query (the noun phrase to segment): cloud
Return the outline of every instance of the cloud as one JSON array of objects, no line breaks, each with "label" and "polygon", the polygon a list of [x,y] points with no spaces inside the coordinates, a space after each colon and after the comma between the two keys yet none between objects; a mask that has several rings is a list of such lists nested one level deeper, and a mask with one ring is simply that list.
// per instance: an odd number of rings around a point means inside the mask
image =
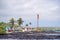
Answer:
[{"label": "cloud", "polygon": [[5,17],[10,17],[8,18],[12,17],[16,17],[15,18],[21,17],[25,20],[31,20],[36,19],[36,14],[39,14],[40,16],[40,20],[45,20],[52,21],[56,20],[54,21],[60,20],[59,17],[60,19],[60,10],[59,12],[60,8],[58,4],[58,1],[56,0],[0,0],[1,1],[0,5],[2,5],[0,8],[0,16]]}]

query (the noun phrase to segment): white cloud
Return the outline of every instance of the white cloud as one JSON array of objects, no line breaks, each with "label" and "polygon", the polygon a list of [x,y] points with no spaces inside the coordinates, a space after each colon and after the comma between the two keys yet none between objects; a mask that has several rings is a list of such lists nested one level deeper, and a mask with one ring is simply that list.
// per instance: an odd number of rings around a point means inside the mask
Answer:
[{"label": "white cloud", "polygon": [[28,20],[33,19],[31,20],[36,19],[36,14],[39,14],[42,21],[43,20],[50,20],[48,21],[52,20],[50,21],[54,20],[58,20],[60,18],[60,14],[58,17],[57,13],[54,13],[58,11],[59,7],[60,6],[58,6],[56,1],[52,1],[42,0],[4,0],[6,1],[3,0],[3,2],[6,7],[6,9],[4,9],[1,11],[0,12],[4,14],[3,15],[5,14],[12,17],[21,17],[25,19],[23,20],[30,19]]}]

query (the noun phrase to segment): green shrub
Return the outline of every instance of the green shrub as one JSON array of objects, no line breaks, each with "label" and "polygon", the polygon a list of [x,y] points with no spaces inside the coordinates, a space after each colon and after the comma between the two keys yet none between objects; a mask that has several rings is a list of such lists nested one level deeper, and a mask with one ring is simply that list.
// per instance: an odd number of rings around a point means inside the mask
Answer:
[{"label": "green shrub", "polygon": [[5,26],[0,26],[0,34],[5,34],[6,33]]},{"label": "green shrub", "polygon": [[24,32],[21,30],[19,30],[19,32]]}]

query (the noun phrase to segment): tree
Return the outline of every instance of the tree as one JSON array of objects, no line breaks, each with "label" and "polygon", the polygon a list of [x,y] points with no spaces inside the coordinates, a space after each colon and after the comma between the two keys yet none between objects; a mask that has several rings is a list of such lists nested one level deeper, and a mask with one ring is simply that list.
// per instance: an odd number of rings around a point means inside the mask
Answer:
[{"label": "tree", "polygon": [[32,25],[31,21],[30,24],[29,22],[30,26]]},{"label": "tree", "polygon": [[7,23],[3,22],[0,22],[0,25],[5,25]]},{"label": "tree", "polygon": [[23,22],[22,18],[20,18],[16,21],[18,21],[18,24],[20,27]]},{"label": "tree", "polygon": [[6,29],[4,25],[0,25],[0,34],[6,34]]},{"label": "tree", "polygon": [[28,26],[28,24],[25,25]]},{"label": "tree", "polygon": [[14,18],[11,18],[10,21],[12,28],[14,25]]}]

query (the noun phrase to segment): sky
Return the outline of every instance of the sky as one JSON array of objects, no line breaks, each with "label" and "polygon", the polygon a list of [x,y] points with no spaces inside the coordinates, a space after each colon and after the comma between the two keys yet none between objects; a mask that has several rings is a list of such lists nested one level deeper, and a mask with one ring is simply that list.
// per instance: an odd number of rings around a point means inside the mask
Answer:
[{"label": "sky", "polygon": [[58,26],[56,27],[60,26],[60,0],[0,0],[0,21],[9,22],[10,19],[13,18],[16,20],[18,20],[18,18],[22,18],[24,22],[22,25],[25,26],[27,23],[28,25],[30,21],[32,24],[31,26],[33,27],[37,26],[37,14],[39,14],[39,26],[42,27],[49,27],[47,26],[53,27]]}]

